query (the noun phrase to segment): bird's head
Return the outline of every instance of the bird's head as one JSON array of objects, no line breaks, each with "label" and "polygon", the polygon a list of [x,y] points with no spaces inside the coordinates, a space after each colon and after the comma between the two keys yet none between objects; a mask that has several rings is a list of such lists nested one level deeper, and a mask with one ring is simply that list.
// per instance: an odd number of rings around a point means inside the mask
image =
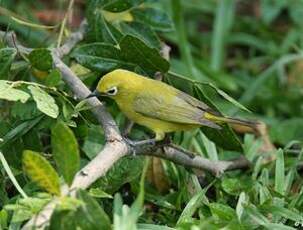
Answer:
[{"label": "bird's head", "polygon": [[123,95],[131,93],[133,88],[139,83],[141,77],[134,73],[126,70],[118,69],[117,69],[103,76],[100,81],[99,80],[96,90],[88,97],[95,96],[107,96],[116,99]]}]

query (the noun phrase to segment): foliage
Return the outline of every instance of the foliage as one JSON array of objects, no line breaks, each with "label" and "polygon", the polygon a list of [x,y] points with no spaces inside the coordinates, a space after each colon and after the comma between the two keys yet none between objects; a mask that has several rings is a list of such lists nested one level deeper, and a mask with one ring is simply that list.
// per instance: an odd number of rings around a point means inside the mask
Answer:
[{"label": "foliage", "polygon": [[[213,1],[179,0],[152,1],[148,0],[100,0],[76,1],[72,7],[75,12],[72,22],[51,16],[58,15],[69,7],[63,2],[1,0],[0,5],[0,23],[1,31],[13,30],[22,44],[33,49],[26,54],[1,39],[0,44],[0,212],[0,229],[18,229],[54,197],[59,201],[49,223],[49,229],[152,229],[156,230],[183,229],[294,229],[303,225],[302,155],[303,125],[302,88],[302,22],[303,2],[280,0],[248,1],[240,0]],[[101,151],[105,143],[104,133],[98,122],[84,103],[77,100],[66,83],[62,81],[60,70],[55,68],[51,50],[78,28],[81,15],[86,17],[88,26],[83,39],[63,60],[92,91],[102,75],[118,68],[128,69],[149,77],[161,72],[165,82],[184,91],[201,100],[222,114],[260,120],[268,125],[268,133],[243,134],[226,125],[219,131],[204,127],[197,130],[172,135],[173,142],[213,161],[233,159],[243,155],[252,163],[249,170],[236,170],[224,173],[219,179],[205,172],[186,168],[168,161],[129,156],[121,159],[107,173],[88,189],[78,191],[75,198],[60,196],[62,188],[70,186],[76,173]],[[127,120],[114,103],[108,100],[106,105],[122,131]],[[134,139],[144,139],[150,135],[148,130],[135,125],[129,136]],[[164,42],[171,48],[169,61],[162,56]]]}]

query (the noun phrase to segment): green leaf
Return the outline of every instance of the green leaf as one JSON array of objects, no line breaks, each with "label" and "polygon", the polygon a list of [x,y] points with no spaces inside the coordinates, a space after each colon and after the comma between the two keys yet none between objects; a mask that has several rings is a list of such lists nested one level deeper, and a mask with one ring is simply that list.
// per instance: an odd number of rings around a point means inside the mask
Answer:
[{"label": "green leaf", "polygon": [[90,125],[88,132],[88,133],[85,138],[82,149],[89,158],[92,159],[100,152],[105,143],[105,139],[104,135],[103,130],[100,126],[101,125]]},{"label": "green leaf", "polygon": [[135,20],[144,23],[142,24],[147,24],[154,28],[154,29],[159,31],[168,32],[173,30],[172,21],[165,12],[162,11],[158,9],[152,8],[133,8],[130,12],[133,16]]},{"label": "green leaf", "polygon": [[7,81],[1,80],[0,81],[0,99],[3,99],[11,101],[19,101],[23,103],[24,103],[29,99],[30,95],[22,90],[14,89],[12,84],[8,83]]},{"label": "green leaf", "polygon": [[283,151],[284,150],[280,149],[276,152],[276,159],[275,176],[275,191],[283,195],[285,192],[285,184],[284,186],[285,180],[284,157]]},{"label": "green leaf", "polygon": [[218,154],[215,144],[211,141],[200,131],[199,132],[200,136],[202,140],[203,145],[204,145],[208,158],[213,161],[218,161]]},{"label": "green leaf", "polygon": [[136,64],[142,68],[144,70],[151,71],[155,71],[153,72],[159,71],[164,73],[168,71],[169,67],[169,65],[168,61],[163,58],[157,50],[146,45],[143,41],[136,37],[130,35],[126,35],[121,41],[119,45],[120,45],[122,55],[125,61],[130,62]]},{"label": "green leaf", "polygon": [[290,192],[295,178],[296,171],[296,167],[294,167],[290,169],[287,174],[285,178],[284,189],[284,190],[286,193],[286,194]]},{"label": "green leaf", "polygon": [[100,188],[91,188],[89,191],[89,195],[93,197],[100,198],[106,198],[111,199],[113,198],[112,195],[109,194],[105,192]]},{"label": "green leaf", "polygon": [[1,49],[0,50],[0,79],[8,79],[8,76],[11,65],[17,53],[16,49],[12,48],[3,48]]},{"label": "green leaf", "polygon": [[202,202],[204,198],[205,200],[205,190],[201,190],[192,197],[189,201],[179,217],[178,222],[177,220],[177,225],[179,225],[190,220],[192,216],[200,206],[204,204]]},{"label": "green leaf", "polygon": [[251,219],[252,220],[260,225],[264,225],[269,223],[268,219],[262,214],[260,212],[254,205],[250,204],[249,205],[245,207],[245,211],[249,216]]},{"label": "green leaf", "polygon": [[242,178],[236,177],[238,178],[232,178],[224,177],[222,180],[222,189],[226,192],[231,195],[237,196],[238,195],[244,190],[244,191],[248,191],[251,187],[253,183],[253,182],[250,178],[246,177]]},{"label": "green leaf", "polygon": [[40,116],[33,119],[25,121],[20,124],[19,124],[8,132],[2,137],[1,136],[2,140],[0,143],[0,149],[8,143],[10,143],[16,140],[22,136],[24,135],[41,121],[42,117],[43,116]]},{"label": "green leaf", "polygon": [[133,7],[137,6],[143,2],[143,0],[90,0],[87,8],[89,8],[89,10],[87,10],[87,15],[92,15],[97,9],[97,11],[104,10],[115,13],[122,12],[127,10]]},{"label": "green leaf", "polygon": [[0,229],[6,229],[7,227],[8,219],[8,215],[7,211],[3,209],[3,210],[0,211]]},{"label": "green leaf", "polygon": [[253,161],[255,158],[259,156],[258,153],[258,151],[262,145],[263,144],[261,139],[257,139],[256,141],[255,137],[251,134],[246,134],[244,137],[244,152],[246,157],[249,161]]},{"label": "green leaf", "polygon": [[294,221],[295,222],[300,222],[300,224],[303,220],[302,214],[299,211],[295,210],[291,210],[283,207],[271,205],[272,206],[266,206],[262,207],[262,210],[264,210],[269,213],[274,215],[278,215],[290,220]]},{"label": "green leaf", "polygon": [[148,166],[149,166],[149,160],[150,159],[146,158],[142,172],[142,174],[140,180],[140,188],[139,193],[136,199],[133,203],[130,208],[126,205],[122,205],[122,199],[120,195],[121,194],[116,194],[114,198],[114,229],[117,230],[132,230],[136,229],[136,224],[141,213],[143,208],[144,200],[144,193],[145,195],[144,186],[145,178]]},{"label": "green leaf", "polygon": [[120,12],[125,11],[144,2],[143,0],[106,0],[105,3],[102,4],[103,10],[109,11],[112,12]]},{"label": "green leaf", "polygon": [[139,223],[138,225],[137,223],[137,226],[138,230],[175,230],[175,228],[172,228],[164,225],[148,224]]},{"label": "green leaf", "polygon": [[98,180],[98,186],[104,188],[105,192],[112,193],[116,191],[123,185],[130,182],[135,180],[139,177],[142,170],[143,162],[144,162],[142,157],[137,157],[132,159],[128,158],[123,158],[116,162],[112,168],[108,171],[106,175]]},{"label": "green leaf", "polygon": [[83,201],[84,203],[78,210],[76,216],[80,217],[78,219],[77,217],[77,222],[82,228],[83,229],[111,229],[111,224],[110,219],[106,213],[97,201],[93,198],[88,195],[86,191],[80,190],[77,194],[77,198]]},{"label": "green leaf", "polygon": [[163,58],[161,56],[157,50],[148,46],[142,41],[140,39],[130,35],[126,35],[120,42],[120,50],[112,45],[101,43],[93,43],[81,46],[74,50],[72,56],[82,65],[90,69],[97,71],[101,71],[106,72],[119,68],[134,70],[137,65],[144,70],[148,72],[154,72],[158,71],[163,72],[167,72],[169,68],[169,63]]},{"label": "green leaf", "polygon": [[51,230],[73,230],[77,229],[76,222],[77,220],[74,215],[74,211],[66,210],[56,210],[56,208],[52,215],[50,221],[50,225],[48,229]]},{"label": "green leaf", "polygon": [[209,206],[210,209],[212,214],[216,219],[230,221],[237,216],[235,210],[230,207],[226,205],[224,205],[220,203],[210,203]]},{"label": "green leaf", "polygon": [[276,19],[283,9],[287,4],[287,0],[277,0],[279,1],[273,0],[263,0],[260,2],[261,18],[266,24],[270,24],[271,23]]},{"label": "green leaf", "polygon": [[[103,16],[101,11],[95,11],[95,9],[94,8],[93,14],[89,13],[88,17],[87,15],[88,21],[88,29],[87,36],[90,41],[96,42],[100,42],[109,43],[115,45],[117,45],[123,36],[123,34],[116,28],[111,24],[107,22]],[[90,12],[92,11],[87,11]]]},{"label": "green leaf", "polygon": [[262,225],[267,229],[272,230],[274,229],[275,230],[293,230],[297,229],[289,226],[283,225],[285,224],[273,223],[267,223]]},{"label": "green leaf", "polygon": [[40,111],[53,118],[57,118],[59,114],[59,109],[56,103],[55,102],[54,98],[50,96],[50,95],[40,88],[36,86],[28,86],[28,88],[30,91],[33,97],[33,98],[37,105],[37,107]]},{"label": "green leaf", "polygon": [[115,218],[121,216],[122,216],[122,211],[123,201],[121,196],[120,193],[116,193],[114,197],[113,208],[114,217],[114,221],[115,223]]},{"label": "green leaf", "polygon": [[65,196],[60,199],[60,203],[57,204],[56,209],[59,210],[63,210],[76,211],[83,203],[82,201],[76,198],[67,196]]},{"label": "green leaf", "polygon": [[[228,150],[243,151],[242,146],[239,140],[236,135],[232,130],[227,124],[225,124],[221,125],[222,129],[220,130],[215,129],[207,127],[203,127],[203,125],[201,128],[203,132],[208,138],[209,139],[221,147],[226,149]],[[209,98],[206,97],[202,90],[199,86],[195,85],[194,88],[194,92],[198,99],[204,102],[210,106],[218,111],[218,110],[215,105],[211,102]]]},{"label": "green leaf", "polygon": [[7,205],[6,204],[5,209],[9,211],[14,211],[11,219],[11,223],[15,223],[22,222],[29,219],[33,216],[33,213],[26,207],[19,205]]},{"label": "green leaf", "polygon": [[247,201],[248,198],[247,197],[245,193],[243,192],[241,192],[239,196],[236,208],[236,213],[239,221],[241,222],[241,219],[245,209],[244,205]]},{"label": "green leaf", "polygon": [[225,99],[230,102],[237,107],[238,107],[238,108],[251,113],[252,112],[240,103],[230,96],[225,92],[222,90],[218,88],[213,84],[211,83],[207,83],[207,85],[208,85],[214,89],[217,93]]},{"label": "green leaf", "polygon": [[120,25],[121,29],[125,35],[126,34],[132,35],[139,38],[145,42],[148,46],[159,49],[161,46],[161,42],[156,33],[147,25],[139,22],[134,21],[132,22],[121,22]]},{"label": "green leaf", "polygon": [[230,96],[225,92],[217,87],[217,86],[210,82],[205,82],[194,80],[180,74],[175,73],[171,71],[170,70],[168,74],[188,82],[191,84],[195,85],[197,87],[202,86],[200,87],[204,87],[200,89],[204,92],[204,90],[211,89],[215,91],[218,95],[222,97],[226,100],[230,102],[235,106],[243,110],[251,113],[252,112],[240,103]]},{"label": "green leaf", "polygon": [[71,185],[74,177],[80,166],[80,159],[79,152],[78,143],[71,129],[62,122],[60,120],[52,129],[52,133],[51,140],[52,150],[55,161],[67,184]]},{"label": "green leaf", "polygon": [[25,103],[22,103],[18,101],[19,102],[14,103],[12,107],[11,112],[12,117],[21,121],[24,120],[29,120],[42,114],[37,108],[36,104],[33,100],[29,100]]},{"label": "green leaf", "polygon": [[51,53],[51,51],[47,49],[43,48],[37,48],[39,49],[34,49],[29,55],[28,57],[30,62],[31,62],[31,65],[35,68],[42,71],[47,71],[51,69],[53,65],[53,61]]},{"label": "green leaf", "polygon": [[43,150],[42,142],[41,139],[42,139],[39,132],[39,129],[32,128],[27,134],[22,137],[22,139],[24,146],[26,149],[30,149],[37,152],[42,152]]},{"label": "green leaf", "polygon": [[49,162],[40,154],[36,152],[28,150],[25,150],[23,153],[22,164],[23,162],[23,168],[26,174],[29,176],[31,180],[37,183],[40,187],[44,189],[48,192],[55,195],[60,195],[60,187],[59,176]]},{"label": "green leaf", "polygon": [[61,80],[61,74],[59,70],[57,69],[52,69],[46,78],[44,83],[45,83],[46,86],[50,87],[54,87],[59,85]]},{"label": "green leaf", "polygon": [[35,197],[30,197],[22,199],[18,199],[17,203],[15,204],[9,204],[4,206],[4,209],[9,211],[13,211],[13,215],[11,221],[13,223],[19,223],[25,220],[29,219],[34,215],[40,212],[43,207],[51,200],[51,196],[49,194],[43,193],[37,193],[36,192]]},{"label": "green leaf", "polygon": [[121,51],[114,46],[109,44],[101,43],[93,43],[89,44],[83,45],[75,49],[72,55],[80,64],[86,67],[95,71],[100,71],[107,72],[119,68],[128,69],[134,66],[133,65],[122,60],[122,56]]},{"label": "green leaf", "polygon": [[259,202],[260,204],[264,204],[267,201],[272,199],[271,193],[270,192],[266,185],[260,184],[258,186],[260,201]]}]

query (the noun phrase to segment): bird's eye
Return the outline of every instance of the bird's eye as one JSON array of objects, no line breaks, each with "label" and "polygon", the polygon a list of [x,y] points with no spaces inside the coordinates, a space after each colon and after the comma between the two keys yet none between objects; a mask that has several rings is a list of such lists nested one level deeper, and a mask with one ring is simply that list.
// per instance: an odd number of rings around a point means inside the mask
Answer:
[{"label": "bird's eye", "polygon": [[116,95],[118,91],[117,87],[113,87],[107,91],[107,94],[110,95]]}]

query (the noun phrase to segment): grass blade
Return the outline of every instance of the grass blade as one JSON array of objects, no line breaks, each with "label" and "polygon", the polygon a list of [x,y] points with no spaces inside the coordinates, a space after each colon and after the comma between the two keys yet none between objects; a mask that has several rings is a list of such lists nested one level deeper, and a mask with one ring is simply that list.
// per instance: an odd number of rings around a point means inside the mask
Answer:
[{"label": "grass blade", "polygon": [[284,169],[285,171],[284,161],[284,157],[283,150],[281,149],[279,149],[276,154],[277,155],[275,171],[275,191],[283,195],[285,192],[285,185],[284,187],[285,178]]},{"label": "grass blade", "polygon": [[16,179],[7,162],[3,154],[2,153],[1,151],[0,154],[0,160],[8,176],[15,187],[21,195],[24,198],[28,198],[28,197],[21,187],[18,183]]},{"label": "grass blade", "polygon": [[224,58],[224,48],[226,40],[226,36],[232,25],[234,13],[235,0],[225,0],[223,1],[218,1],[218,3],[214,25],[214,30],[212,40],[212,45],[211,64],[211,68],[216,71],[219,71],[222,67],[223,62]]}]

